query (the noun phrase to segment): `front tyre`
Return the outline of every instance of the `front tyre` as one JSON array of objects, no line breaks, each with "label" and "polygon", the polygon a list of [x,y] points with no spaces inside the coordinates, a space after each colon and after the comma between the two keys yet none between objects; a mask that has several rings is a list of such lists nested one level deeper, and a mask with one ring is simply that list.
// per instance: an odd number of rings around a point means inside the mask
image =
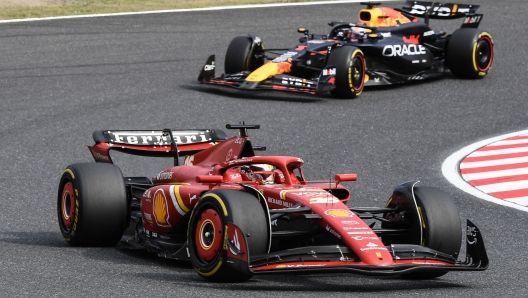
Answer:
[{"label": "front tyre", "polygon": [[234,190],[221,189],[210,191],[204,194],[193,210],[190,218],[188,232],[188,247],[191,261],[197,273],[208,281],[217,282],[244,282],[253,276],[250,272],[239,270],[227,262],[228,247],[226,243],[227,239],[227,224],[232,223],[237,225],[247,238],[248,253],[249,257],[267,252],[268,240],[268,225],[265,213],[257,198],[252,195],[242,191]]},{"label": "front tyre", "polygon": [[119,168],[113,164],[93,163],[80,163],[68,166],[64,171],[61,178],[58,191],[57,204],[58,220],[61,232],[65,240],[72,246],[113,246],[121,239],[127,224],[127,200],[126,191],[122,174]]},{"label": "front tyre", "polygon": [[493,62],[494,54],[494,47],[491,34],[481,29],[475,28],[460,28],[455,31],[450,38],[448,43],[446,57],[448,66],[452,73],[457,77],[474,79],[486,76],[490,70]]},{"label": "front tyre", "polygon": [[253,71],[264,64],[264,57],[261,55],[263,50],[262,44],[254,44],[252,39],[248,36],[238,36],[231,41],[227,49],[225,58],[224,67],[226,74],[232,74],[244,71]]},{"label": "front tyre", "polygon": [[[417,244],[451,255],[456,259],[460,251],[462,235],[460,217],[453,199],[450,195],[438,188],[425,186],[415,186],[407,191],[401,191],[399,197],[395,193],[386,207],[393,208],[398,208],[398,212],[405,212],[406,221],[404,226],[398,226],[388,223],[382,224],[382,228],[396,228],[401,227],[408,228],[412,231],[411,234],[401,237],[384,237],[384,243],[387,245],[400,243],[413,244]],[[432,279],[446,274],[448,272],[418,272],[414,273],[403,274],[402,277],[410,279]],[[417,212],[412,197],[413,193],[416,200]],[[385,219],[390,219],[391,216],[385,215]]]},{"label": "front tyre", "polygon": [[327,65],[333,65],[336,67],[335,88],[330,92],[335,98],[351,99],[360,95],[363,91],[365,79],[365,71],[366,67],[364,54],[360,49],[350,46],[341,46],[332,50],[328,58]]}]

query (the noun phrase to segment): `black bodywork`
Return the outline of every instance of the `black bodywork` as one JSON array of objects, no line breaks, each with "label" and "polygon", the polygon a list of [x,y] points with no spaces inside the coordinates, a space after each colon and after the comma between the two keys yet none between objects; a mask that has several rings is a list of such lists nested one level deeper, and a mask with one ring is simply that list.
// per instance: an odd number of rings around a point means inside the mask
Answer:
[{"label": "black bodywork", "polygon": [[[210,56],[197,79],[201,83],[224,85],[247,90],[273,90],[303,92],[313,94],[333,90],[335,86],[335,67],[328,63],[332,51],[339,47],[355,47],[361,51],[366,63],[364,86],[387,85],[440,77],[450,72],[447,62],[447,48],[451,35],[439,30],[433,30],[429,25],[429,19],[464,19],[461,28],[477,28],[482,18],[482,14],[476,14],[479,5],[446,4],[416,1],[407,1],[401,9],[391,9],[407,19],[406,23],[398,23],[393,26],[368,26],[361,20],[369,10],[375,9],[381,3],[360,3],[368,7],[360,12],[360,21],[356,23],[339,21],[330,22],[331,29],[328,34],[311,34],[306,28],[299,28],[297,32],[305,34],[299,39],[300,43],[293,48],[264,49],[260,38],[254,35],[247,35],[251,42],[247,69],[232,73],[227,72],[219,76],[215,76],[215,55]],[[277,63],[289,61],[292,65],[288,71],[266,74],[257,79],[250,79],[258,67],[264,65],[265,61]]]}]

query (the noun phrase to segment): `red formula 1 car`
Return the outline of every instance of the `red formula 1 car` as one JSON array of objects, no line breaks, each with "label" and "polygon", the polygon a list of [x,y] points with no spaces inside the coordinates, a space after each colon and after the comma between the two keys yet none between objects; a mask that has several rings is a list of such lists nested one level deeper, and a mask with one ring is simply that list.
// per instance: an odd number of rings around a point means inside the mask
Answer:
[{"label": "red formula 1 car", "polygon": [[[350,192],[341,182],[357,180],[356,174],[336,174],[333,181],[308,181],[302,171],[303,159],[291,156],[258,156],[254,153],[266,148],[252,145],[247,134],[247,129],[258,129],[258,125],[236,124],[226,128],[239,130],[239,135],[228,138],[222,130],[96,131],[93,135],[96,144],[88,147],[97,163],[72,164],[65,169],[60,180],[57,200],[58,220],[61,232],[67,242],[75,246],[107,246],[122,242],[132,247],[154,252],[163,257],[191,261],[199,275],[210,281],[221,282],[244,281],[257,274],[308,272],[353,273],[371,275],[399,275],[409,278],[429,279],[444,275],[449,271],[479,271],[488,268],[488,259],[480,230],[467,220],[466,257],[460,261],[462,230],[459,215],[452,198],[437,188],[421,186],[414,180],[397,186],[385,207],[349,207]],[[145,156],[174,157],[174,166],[164,170],[151,179],[144,177],[124,177],[119,168],[111,163],[110,150]]]}]

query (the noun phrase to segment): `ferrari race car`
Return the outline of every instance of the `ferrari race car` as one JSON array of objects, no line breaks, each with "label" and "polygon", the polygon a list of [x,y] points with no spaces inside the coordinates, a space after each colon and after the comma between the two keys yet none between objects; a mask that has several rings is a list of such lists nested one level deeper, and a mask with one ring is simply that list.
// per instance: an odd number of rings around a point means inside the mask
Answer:
[{"label": "ferrari race car", "polygon": [[[300,44],[288,49],[265,49],[261,39],[254,35],[235,37],[228,46],[225,58],[225,74],[215,77],[215,55],[210,56],[201,71],[198,78],[199,83],[231,86],[242,90],[274,90],[300,92],[314,94],[329,91],[336,98],[354,98],[362,93],[364,86],[371,86],[401,83],[438,77],[450,72],[457,77],[466,78],[482,78],[491,70],[494,54],[493,40],[490,33],[478,27],[484,15],[476,13],[480,5],[457,4],[415,1],[407,1],[401,9],[378,7],[381,3],[360,3],[368,7],[359,11],[359,22],[355,23],[336,21],[330,22],[330,32],[325,35],[310,34],[306,28],[299,28],[297,32],[305,34],[300,39]],[[441,31],[434,30],[429,27],[429,19],[453,19],[464,18],[463,25],[451,34]],[[420,22],[418,17],[423,17],[426,21]]]},{"label": "ferrari race car", "polygon": [[[98,131],[93,132],[95,144],[89,148],[96,162],[72,164],[65,169],[60,180],[57,201],[58,221],[62,235],[69,244],[75,246],[110,246],[120,242],[130,247],[153,252],[162,257],[190,261],[199,275],[212,282],[241,282],[259,274],[328,272],[373,275],[400,275],[407,278],[429,279],[441,276],[450,271],[479,271],[488,268],[488,258],[480,231],[470,220],[466,221],[466,257],[460,261],[462,230],[459,214],[452,198],[440,189],[418,185],[417,181],[406,182],[396,187],[385,207],[349,207],[350,191],[341,183],[356,180],[357,174],[335,174],[332,181],[308,181],[302,171],[303,159],[291,156],[259,156],[254,153],[266,149],[262,146],[253,146],[247,135],[248,129],[258,129],[259,125],[235,124],[226,126],[239,131],[239,136],[228,137],[220,130]],[[174,158],[174,164],[153,177],[123,177],[121,170],[112,163],[111,150],[137,155]]]}]

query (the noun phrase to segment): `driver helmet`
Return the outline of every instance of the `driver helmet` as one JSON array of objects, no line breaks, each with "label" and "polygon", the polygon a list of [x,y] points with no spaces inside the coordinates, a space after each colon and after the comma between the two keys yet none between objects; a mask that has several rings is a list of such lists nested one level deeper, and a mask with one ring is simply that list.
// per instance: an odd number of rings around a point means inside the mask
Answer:
[{"label": "driver helmet", "polygon": [[352,39],[358,39],[362,38],[365,34],[365,28],[359,27],[353,27],[351,28],[350,37]]},{"label": "driver helmet", "polygon": [[[272,172],[275,168],[275,167],[269,164],[253,164],[251,165],[250,166],[250,170],[253,172],[263,172],[261,171],[268,172]],[[253,173],[253,175],[254,179],[259,180],[260,180],[265,183],[273,183],[274,181],[274,174],[270,173]]]}]

